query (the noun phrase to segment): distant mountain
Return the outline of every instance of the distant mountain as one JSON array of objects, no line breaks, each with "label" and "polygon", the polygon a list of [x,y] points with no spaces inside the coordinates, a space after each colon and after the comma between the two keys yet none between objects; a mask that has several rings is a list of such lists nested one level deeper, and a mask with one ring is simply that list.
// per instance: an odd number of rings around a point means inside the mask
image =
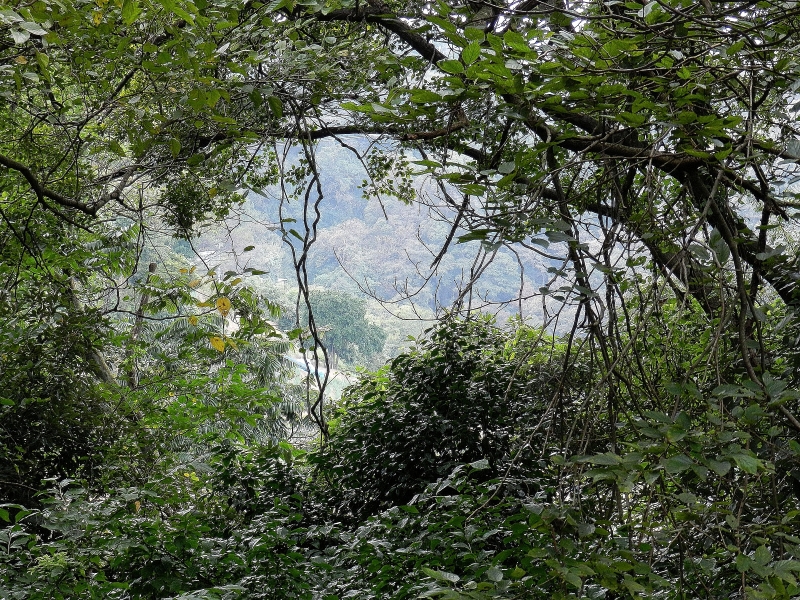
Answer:
[{"label": "distant mountain", "polygon": [[[431,318],[436,310],[449,307],[456,299],[475,268],[475,258],[481,242],[452,243],[434,273],[429,269],[449,233],[454,211],[437,198],[436,189],[423,177],[413,180],[418,202],[406,204],[392,197],[365,199],[360,187],[365,177],[364,169],[353,154],[330,141],[320,145],[317,155],[323,193],[316,239],[306,260],[310,283],[315,286],[371,296],[386,302],[388,310],[414,318],[413,306],[420,317]],[[206,262],[232,269],[250,267],[265,271],[261,285],[290,303],[295,279],[290,250],[277,229],[280,189],[266,189],[264,195],[252,194],[228,221],[227,228],[206,233],[196,241],[195,248],[208,254]],[[515,252],[500,247],[471,291],[472,305],[505,318],[519,313],[521,306],[523,318],[535,323],[543,321],[543,311],[539,289],[553,282],[554,275],[550,272],[561,267],[561,263],[519,246]],[[283,216],[299,221],[285,225],[302,233],[302,202],[292,201],[284,204]],[[369,314],[384,326],[388,315],[373,299]],[[400,328],[418,333],[425,323]],[[298,248],[299,241],[289,234],[286,239]],[[249,252],[242,252],[247,245],[255,248]],[[460,229],[455,238],[467,233]]]}]

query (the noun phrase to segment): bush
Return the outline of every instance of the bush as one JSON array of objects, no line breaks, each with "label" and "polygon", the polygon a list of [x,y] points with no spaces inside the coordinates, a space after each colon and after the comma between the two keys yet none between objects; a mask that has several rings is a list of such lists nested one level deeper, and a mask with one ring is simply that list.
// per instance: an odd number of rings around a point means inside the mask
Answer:
[{"label": "bush", "polygon": [[520,452],[514,464],[517,469],[530,467],[526,462],[526,443],[515,443],[532,419],[540,417],[558,381],[558,363],[551,358],[552,341],[525,327],[510,334],[496,327],[489,319],[465,321],[452,320],[431,331],[429,339],[420,340],[414,349],[396,358],[388,368],[368,376],[347,392],[332,428],[329,444],[310,457],[320,475],[330,482],[324,493],[335,496],[335,514],[342,519],[361,518],[393,506],[406,504],[428,484],[446,476],[458,465],[485,461],[488,468],[483,472],[486,477],[498,476],[513,450]]}]

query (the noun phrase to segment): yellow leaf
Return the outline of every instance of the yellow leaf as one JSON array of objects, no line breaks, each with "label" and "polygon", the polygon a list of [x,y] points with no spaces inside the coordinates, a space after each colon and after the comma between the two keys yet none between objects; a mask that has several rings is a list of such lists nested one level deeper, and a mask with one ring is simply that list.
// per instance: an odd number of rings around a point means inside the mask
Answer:
[{"label": "yellow leaf", "polygon": [[210,198],[214,198],[217,195],[218,191],[215,187],[213,187],[208,190],[208,195]]},{"label": "yellow leaf", "polygon": [[240,283],[243,280],[240,278],[236,278],[229,284],[232,286],[234,286]]},{"label": "yellow leaf", "polygon": [[178,271],[182,274],[186,274],[188,273],[188,269],[184,268],[182,268]]},{"label": "yellow leaf", "polygon": [[198,323],[198,318],[195,316],[193,315],[189,317],[188,320],[191,325],[196,326]]},{"label": "yellow leaf", "polygon": [[200,280],[199,279],[195,279],[189,282],[190,287],[194,288],[195,287],[200,284]]},{"label": "yellow leaf", "polygon": [[103,15],[102,11],[98,10],[93,13],[93,23],[95,26],[99,25],[102,19]]},{"label": "yellow leaf", "polygon": [[23,65],[28,63],[28,61],[26,57],[20,55],[15,58],[15,62],[18,64]]},{"label": "yellow leaf", "polygon": [[225,348],[225,343],[223,339],[219,337],[215,336],[210,338],[210,343],[213,348],[220,352],[223,352]]},{"label": "yellow leaf", "polygon": [[192,266],[189,271],[189,273],[194,273],[195,269],[196,271],[196,266]]},{"label": "yellow leaf", "polygon": [[222,297],[216,300],[216,308],[223,316],[227,315],[231,308],[231,303],[229,299],[225,297]]},{"label": "yellow leaf", "polygon": [[134,506],[135,512],[139,513],[141,506],[141,502],[138,500],[134,502]]}]

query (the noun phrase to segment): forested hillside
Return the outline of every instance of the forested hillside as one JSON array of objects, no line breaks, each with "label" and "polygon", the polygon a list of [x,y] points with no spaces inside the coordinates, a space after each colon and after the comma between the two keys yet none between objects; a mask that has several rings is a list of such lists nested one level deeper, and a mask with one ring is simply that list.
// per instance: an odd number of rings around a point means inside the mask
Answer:
[{"label": "forested hillside", "polygon": [[[456,212],[437,196],[429,177],[415,176],[409,180],[415,197],[428,199],[430,203],[405,203],[366,194],[363,183],[368,174],[355,156],[335,143],[322,142],[316,156],[325,193],[315,242],[308,252],[307,266],[310,286],[364,298],[370,319],[389,335],[381,356],[386,361],[408,345],[408,336],[417,336],[435,320],[437,311],[446,310],[469,282],[476,254],[481,252],[480,240],[454,244],[432,273],[430,267],[447,237]],[[202,257],[190,259],[198,266],[208,265],[223,271],[251,266],[265,272],[253,285],[286,307],[283,323],[288,329],[293,316],[297,290],[290,248],[283,241],[279,223],[279,189],[272,187],[253,194],[223,222],[194,239],[191,247]],[[473,287],[474,304],[486,313],[496,314],[501,322],[520,315],[529,322],[542,324],[544,317],[539,289],[560,280],[554,272],[561,264],[525,248],[500,249]],[[302,204],[288,208],[289,219],[301,217]],[[470,235],[466,229],[458,228],[458,238]]]},{"label": "forested hillside", "polygon": [[[0,4],[0,598],[268,598],[273,599],[480,598],[795,598],[800,596],[800,354],[797,163],[800,158],[800,8],[793,2],[529,0],[412,3],[375,0],[35,0]],[[340,398],[335,377],[361,365]]]}]

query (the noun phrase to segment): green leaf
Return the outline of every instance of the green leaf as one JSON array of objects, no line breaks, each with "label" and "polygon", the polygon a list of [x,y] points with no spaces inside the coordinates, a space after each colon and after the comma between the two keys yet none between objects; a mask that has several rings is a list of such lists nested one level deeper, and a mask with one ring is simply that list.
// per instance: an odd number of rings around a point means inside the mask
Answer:
[{"label": "green leaf", "polygon": [[292,6],[289,0],[274,0],[268,4],[264,10],[267,14],[275,12],[283,8],[287,8],[287,10],[292,10]]},{"label": "green leaf", "polygon": [[727,461],[719,461],[711,459],[708,459],[707,466],[719,476],[724,476],[729,472],[731,468],[731,464]]},{"label": "green leaf", "polygon": [[[16,513],[14,517],[14,522],[19,523],[26,517],[34,512],[34,511],[26,509],[20,507],[20,508]],[[62,486],[67,482],[72,480],[62,480],[59,485]]]},{"label": "green leaf", "polygon": [[622,459],[619,455],[609,452],[606,453],[578,458],[576,462],[582,462],[599,465],[614,466],[618,465],[622,463]]},{"label": "green leaf", "polygon": [[800,565],[799,561],[787,559],[788,560],[782,560],[776,561],[773,567],[775,574],[782,580],[792,585],[797,585],[797,581],[792,572],[800,571]]},{"label": "green leaf", "polygon": [[484,229],[476,229],[466,234],[462,235],[457,238],[457,243],[465,243],[471,241],[481,241],[486,240],[487,236],[491,233],[490,230]]},{"label": "green leaf", "polygon": [[735,564],[737,569],[740,573],[744,573],[749,570],[753,563],[751,558],[743,554],[738,554],[735,560]]},{"label": "green leaf", "polygon": [[49,65],[49,58],[47,54],[41,52],[37,52],[36,55],[37,64],[42,72],[43,74],[47,74]]},{"label": "green leaf", "polygon": [[191,25],[195,24],[192,15],[183,7],[191,7],[197,10],[192,3],[184,0],[179,4],[174,0],[159,0],[160,4],[167,10],[171,12]]},{"label": "green leaf", "polygon": [[213,108],[217,103],[221,97],[220,91],[216,89],[211,89],[206,92],[206,96],[205,101],[207,106]]},{"label": "green leaf", "polygon": [[481,50],[479,44],[475,42],[472,42],[464,48],[461,54],[461,57],[465,65],[469,65],[475,62],[479,58]]},{"label": "green leaf", "polygon": [[11,29],[10,33],[16,45],[21,45],[28,41],[30,37],[30,33],[26,31],[12,30]]},{"label": "green leaf", "polygon": [[426,18],[431,22],[434,23],[440,27],[445,31],[451,33],[456,33],[456,28],[454,24],[447,19],[435,15],[431,15]]},{"label": "green leaf", "polygon": [[270,110],[276,119],[281,119],[283,115],[283,108],[281,100],[275,96],[268,96],[267,100]]},{"label": "green leaf", "polygon": [[517,32],[510,29],[504,33],[503,40],[507,46],[520,52],[526,53],[531,51],[531,49],[525,38]]},{"label": "green leaf", "polygon": [[131,25],[138,17],[141,13],[141,8],[139,7],[138,0],[123,0],[122,13],[123,22],[127,25]]},{"label": "green leaf", "polygon": [[754,393],[740,386],[729,384],[724,384],[716,387],[712,392],[715,396],[726,398],[724,397],[752,397]]},{"label": "green leaf", "polygon": [[632,595],[637,595],[642,593],[646,591],[646,588],[631,578],[630,576],[626,575],[623,582],[624,585]]},{"label": "green leaf", "polygon": [[422,104],[433,102],[438,102],[444,99],[442,96],[434,92],[428,90],[422,89],[412,90],[410,97],[410,101],[415,103]]},{"label": "green leaf", "polygon": [[628,39],[614,38],[602,45],[603,50],[609,58],[614,58],[629,51],[635,47],[635,42]]},{"label": "green leaf", "polygon": [[456,60],[443,60],[438,63],[439,68],[448,73],[453,74],[460,74],[464,73],[464,65],[460,61]]},{"label": "green leaf", "polygon": [[484,470],[490,468],[489,460],[484,458],[470,463],[470,467],[476,470]]},{"label": "green leaf", "polygon": [[431,168],[440,168],[443,166],[440,162],[429,160],[416,160],[411,162],[413,164]]},{"label": "green leaf", "polygon": [[117,140],[111,140],[109,143],[110,150],[116,154],[121,157],[125,157],[126,155],[125,151]]},{"label": "green leaf", "polygon": [[371,112],[382,114],[394,114],[393,110],[379,103],[371,103],[370,108],[371,106]]},{"label": "green leaf", "polygon": [[461,580],[458,575],[451,573],[443,571],[439,571],[423,567],[422,566],[422,571],[427,575],[433,579],[439,581],[446,581],[452,583],[456,583]]},{"label": "green leaf", "polygon": [[730,455],[740,469],[745,472],[751,474],[756,474],[762,463],[759,459],[749,455],[741,453],[735,453]]},{"label": "green leaf", "polygon": [[583,586],[583,582],[580,576],[573,572],[567,571],[563,576],[564,580],[575,588],[579,589]]},{"label": "green leaf", "polygon": [[694,463],[691,458],[683,454],[677,455],[666,459],[662,459],[662,463],[668,473],[677,474],[690,469]]},{"label": "green leaf", "polygon": [[187,103],[192,109],[199,110],[205,108],[206,102],[206,91],[200,88],[196,87],[189,91]]},{"label": "green leaf", "polygon": [[745,39],[741,39],[728,47],[725,52],[726,52],[727,56],[732,56],[739,52],[743,48],[745,44]]},{"label": "green leaf", "polygon": [[39,24],[34,22],[24,21],[18,24],[18,25],[29,33],[34,35],[43,36],[49,33]]},{"label": "green leaf", "polygon": [[500,582],[503,578],[503,571],[496,565],[489,568],[486,572],[487,579],[494,582]]},{"label": "green leaf", "polygon": [[755,563],[761,566],[765,566],[772,561],[772,555],[769,549],[766,546],[762,545],[755,550],[754,559]]},{"label": "green leaf", "polygon": [[618,120],[623,123],[632,127],[637,127],[643,125],[647,120],[647,116],[639,113],[623,112],[616,116]]},{"label": "green leaf", "polygon": [[788,382],[775,378],[768,373],[764,373],[763,380],[765,390],[771,398],[778,398],[788,386]]},{"label": "green leaf", "polygon": [[459,187],[466,194],[477,196],[482,196],[486,191],[486,186],[474,183],[470,183]]},{"label": "green leaf", "polygon": [[463,34],[467,39],[477,43],[483,42],[486,38],[485,34],[482,28],[470,26],[464,28]]}]

